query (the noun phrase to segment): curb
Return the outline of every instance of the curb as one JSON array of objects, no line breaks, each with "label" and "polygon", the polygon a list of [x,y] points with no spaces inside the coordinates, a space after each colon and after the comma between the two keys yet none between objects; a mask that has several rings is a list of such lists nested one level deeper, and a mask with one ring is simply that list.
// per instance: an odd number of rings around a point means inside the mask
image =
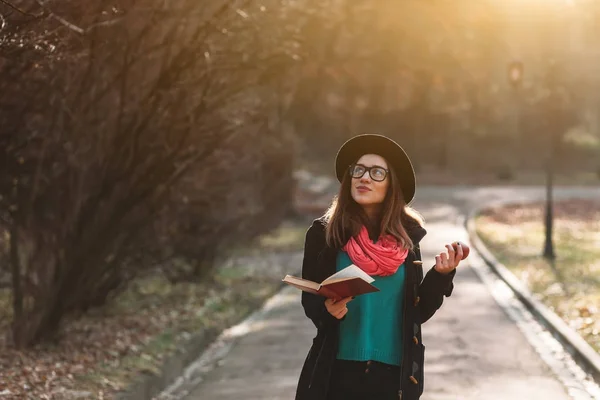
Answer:
[{"label": "curb", "polygon": [[229,353],[235,346],[240,338],[244,336],[252,330],[252,324],[259,322],[274,308],[286,302],[286,298],[292,293],[295,299],[297,290],[284,283],[282,283],[280,288],[271,296],[264,301],[261,306],[241,321],[223,330],[215,340],[207,346],[205,350],[192,362],[187,366],[181,376],[175,382],[160,393],[154,400],[179,400],[187,398],[204,380],[207,374],[219,366],[221,360],[225,359]]},{"label": "curb", "polygon": [[215,329],[207,329],[194,335],[183,344],[175,353],[170,355],[163,361],[159,371],[155,373],[146,372],[141,374],[129,387],[118,393],[115,397],[116,400],[146,400],[151,399],[157,395],[176,380],[183,372],[186,366],[190,363],[218,336],[219,332]]},{"label": "curb", "polygon": [[508,202],[500,202],[476,208],[470,211],[465,221],[465,226],[471,242],[484,261],[496,275],[505,282],[524,305],[552,334],[558,340],[562,343],[565,348],[582,367],[587,372],[598,382],[600,382],[600,356],[575,330],[570,327],[556,314],[535,298],[529,290],[508,268],[498,261],[485,245],[476,232],[475,219],[483,210],[492,207],[513,204],[525,204],[521,202],[506,201]]},{"label": "curb", "polygon": [[273,294],[267,298],[260,301],[256,301],[252,302],[246,313],[239,315],[236,319],[226,326],[222,330],[214,328],[203,330],[194,334],[181,345],[178,348],[176,352],[166,357],[159,369],[156,373],[149,372],[141,373],[139,377],[126,388],[118,392],[115,396],[115,400],[149,400],[154,398],[176,383],[185,372],[188,367],[209,348],[212,343],[216,341],[223,332],[245,320],[263,307],[265,303],[274,296],[281,292],[286,284],[282,282],[273,288]]}]

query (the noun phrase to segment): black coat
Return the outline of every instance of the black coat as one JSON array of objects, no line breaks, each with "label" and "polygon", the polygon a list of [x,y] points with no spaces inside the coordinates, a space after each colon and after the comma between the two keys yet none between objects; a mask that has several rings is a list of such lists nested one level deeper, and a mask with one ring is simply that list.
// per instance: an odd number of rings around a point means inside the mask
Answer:
[{"label": "black coat", "polygon": [[[414,250],[410,252],[405,261],[406,272],[405,287],[405,303],[402,330],[403,356],[401,366],[399,400],[418,400],[423,391],[424,375],[423,371],[424,353],[425,348],[421,342],[421,324],[428,320],[441,307],[444,296],[449,297],[453,289],[453,279],[455,272],[444,275],[431,268],[423,280],[423,269],[420,261],[421,257],[419,243],[426,233],[423,227],[417,225],[407,230],[415,245]],[[328,313],[324,304],[325,298],[302,291],[302,303],[306,316],[311,319],[318,331],[306,359],[300,375],[296,396],[296,400],[326,400],[332,369],[338,351],[339,320]],[[335,272],[337,250],[326,245],[325,237],[325,227],[322,219],[316,219],[306,233],[302,273],[302,277],[319,283]]]}]

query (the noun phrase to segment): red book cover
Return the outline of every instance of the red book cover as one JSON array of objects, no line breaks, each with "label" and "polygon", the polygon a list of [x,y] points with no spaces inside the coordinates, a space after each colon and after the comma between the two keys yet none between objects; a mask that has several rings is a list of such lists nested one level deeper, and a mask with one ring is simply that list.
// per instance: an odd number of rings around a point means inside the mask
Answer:
[{"label": "red book cover", "polygon": [[308,280],[289,275],[284,276],[283,282],[307,292],[338,300],[342,298],[380,291],[371,283],[375,280],[355,265],[351,265],[337,272],[322,282],[321,284]]},{"label": "red book cover", "polygon": [[359,277],[356,277],[322,285],[318,292],[326,297],[338,300],[347,297],[380,291],[375,286]]}]

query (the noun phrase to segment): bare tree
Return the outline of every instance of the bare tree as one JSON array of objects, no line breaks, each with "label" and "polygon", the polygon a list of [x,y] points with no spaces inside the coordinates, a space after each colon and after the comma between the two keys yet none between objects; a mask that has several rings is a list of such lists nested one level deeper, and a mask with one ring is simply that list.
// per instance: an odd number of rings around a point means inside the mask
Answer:
[{"label": "bare tree", "polygon": [[[13,277],[15,292],[23,291],[22,299],[15,302],[14,341],[21,347],[54,335],[64,314],[104,303],[106,296],[134,275],[134,259],[157,240],[144,233],[173,198],[173,187],[200,161],[221,162],[214,152],[226,150],[238,154],[244,150],[235,146],[237,138],[257,128],[246,128],[256,111],[267,106],[260,89],[272,80],[260,78],[264,70],[275,63],[285,67],[287,56],[281,47],[263,47],[256,20],[260,10],[254,10],[248,1],[214,1],[202,5],[189,0],[172,7],[161,1],[111,3],[99,0],[84,7],[68,3],[39,3],[26,14],[37,15],[37,25],[12,36],[27,43],[28,49],[9,59],[2,72],[2,121],[11,130],[2,130],[4,160],[11,166],[2,177],[3,204],[14,238]],[[216,168],[202,164],[209,174]],[[24,100],[19,102],[13,97],[20,93]]]}]

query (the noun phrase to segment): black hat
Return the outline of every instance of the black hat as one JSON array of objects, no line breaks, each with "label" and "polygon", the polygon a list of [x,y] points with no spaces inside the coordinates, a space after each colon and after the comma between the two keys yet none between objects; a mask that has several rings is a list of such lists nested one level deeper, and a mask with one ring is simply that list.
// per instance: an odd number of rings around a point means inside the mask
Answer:
[{"label": "black hat", "polygon": [[337,179],[341,182],[350,165],[355,162],[364,154],[376,154],[386,159],[386,160],[395,171],[399,181],[406,204],[410,203],[414,197],[416,185],[416,180],[414,170],[411,162],[407,154],[399,144],[392,140],[382,135],[374,134],[361,134],[350,139],[343,144],[337,153],[335,165]]}]

